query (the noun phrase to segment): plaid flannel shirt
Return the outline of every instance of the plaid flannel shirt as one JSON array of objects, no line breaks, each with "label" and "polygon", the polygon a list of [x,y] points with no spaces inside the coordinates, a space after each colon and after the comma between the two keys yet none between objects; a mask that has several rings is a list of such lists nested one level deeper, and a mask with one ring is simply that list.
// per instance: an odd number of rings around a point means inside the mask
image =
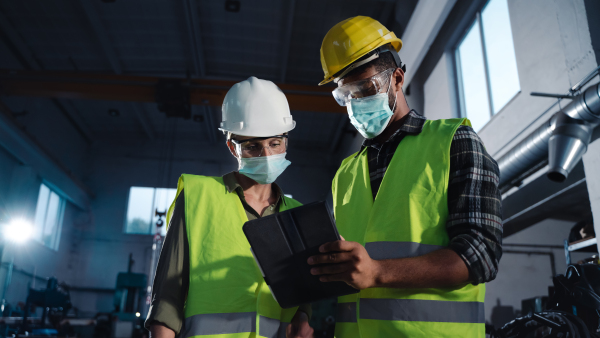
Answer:
[{"label": "plaid flannel shirt", "polygon": [[[502,234],[501,199],[498,187],[499,171],[496,161],[487,153],[481,140],[472,128],[467,126],[460,126],[453,137],[450,152],[450,167],[448,193],[448,215],[446,226],[450,241],[449,247],[459,254],[469,269],[470,279],[473,284],[488,282],[496,277],[502,252]],[[411,110],[398,130],[385,143],[379,143],[372,139],[364,140],[362,147],[367,147],[368,162],[373,198],[375,198],[387,168],[399,144],[406,135],[416,135],[420,133],[426,118]]]}]

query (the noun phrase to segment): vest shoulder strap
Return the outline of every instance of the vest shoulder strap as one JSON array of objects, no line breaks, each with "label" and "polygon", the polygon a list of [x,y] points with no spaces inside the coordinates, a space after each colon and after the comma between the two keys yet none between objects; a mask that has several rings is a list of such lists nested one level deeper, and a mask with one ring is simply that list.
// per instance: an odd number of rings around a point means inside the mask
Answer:
[{"label": "vest shoulder strap", "polygon": [[176,196],[168,210],[167,217],[167,228],[170,223],[171,218],[175,207],[176,201],[180,193],[184,190],[184,185],[188,188],[186,191],[205,188],[210,189],[218,189],[222,188],[224,192],[227,192],[226,188],[223,181],[222,177],[207,176],[187,174],[182,174],[178,181]]}]

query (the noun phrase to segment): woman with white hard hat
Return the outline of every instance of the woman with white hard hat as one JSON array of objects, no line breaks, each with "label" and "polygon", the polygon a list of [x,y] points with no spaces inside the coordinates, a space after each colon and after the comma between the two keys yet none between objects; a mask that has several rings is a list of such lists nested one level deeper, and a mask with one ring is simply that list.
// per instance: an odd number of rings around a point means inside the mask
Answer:
[{"label": "woman with white hard hat", "polygon": [[168,217],[169,227],[157,267],[152,293],[152,303],[145,325],[151,332],[152,337],[184,338],[202,335],[218,337],[313,337],[313,329],[309,326],[310,306],[282,310],[272,295],[255,262],[241,226],[247,221],[296,207],[302,204],[291,198],[286,197],[274,181],[290,164],[286,157],[288,134],[295,126],[286,97],[272,81],[251,78],[236,84],[226,94],[222,108],[222,121],[219,129],[227,134],[227,146],[239,164],[238,170],[219,177],[211,177],[185,174],[179,179],[177,197],[169,211]]}]

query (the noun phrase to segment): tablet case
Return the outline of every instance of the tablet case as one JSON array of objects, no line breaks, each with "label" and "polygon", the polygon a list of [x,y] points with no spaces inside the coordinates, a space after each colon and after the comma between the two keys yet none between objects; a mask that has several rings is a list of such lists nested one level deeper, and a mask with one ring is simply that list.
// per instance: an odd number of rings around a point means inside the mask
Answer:
[{"label": "tablet case", "polygon": [[338,232],[326,202],[315,202],[309,204],[247,222],[243,225],[243,230],[251,246],[251,250],[264,278],[276,300],[283,309],[328,298],[355,293],[360,291],[343,282],[319,282],[319,276],[310,275],[311,266],[307,263],[307,259],[311,256],[319,254],[318,248],[323,244],[341,239]]}]

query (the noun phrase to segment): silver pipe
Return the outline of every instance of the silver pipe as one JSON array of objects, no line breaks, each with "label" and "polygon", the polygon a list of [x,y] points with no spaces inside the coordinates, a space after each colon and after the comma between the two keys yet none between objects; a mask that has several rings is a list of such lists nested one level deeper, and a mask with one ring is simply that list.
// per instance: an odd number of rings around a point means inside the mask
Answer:
[{"label": "silver pipe", "polygon": [[554,115],[545,123],[533,132],[510,151],[498,160],[500,172],[500,189],[515,183],[531,168],[547,158],[549,163],[548,177],[554,181],[564,181],[570,172],[581,159],[587,148],[594,128],[600,124],[600,83],[590,87],[581,94],[575,97],[572,102]]}]

